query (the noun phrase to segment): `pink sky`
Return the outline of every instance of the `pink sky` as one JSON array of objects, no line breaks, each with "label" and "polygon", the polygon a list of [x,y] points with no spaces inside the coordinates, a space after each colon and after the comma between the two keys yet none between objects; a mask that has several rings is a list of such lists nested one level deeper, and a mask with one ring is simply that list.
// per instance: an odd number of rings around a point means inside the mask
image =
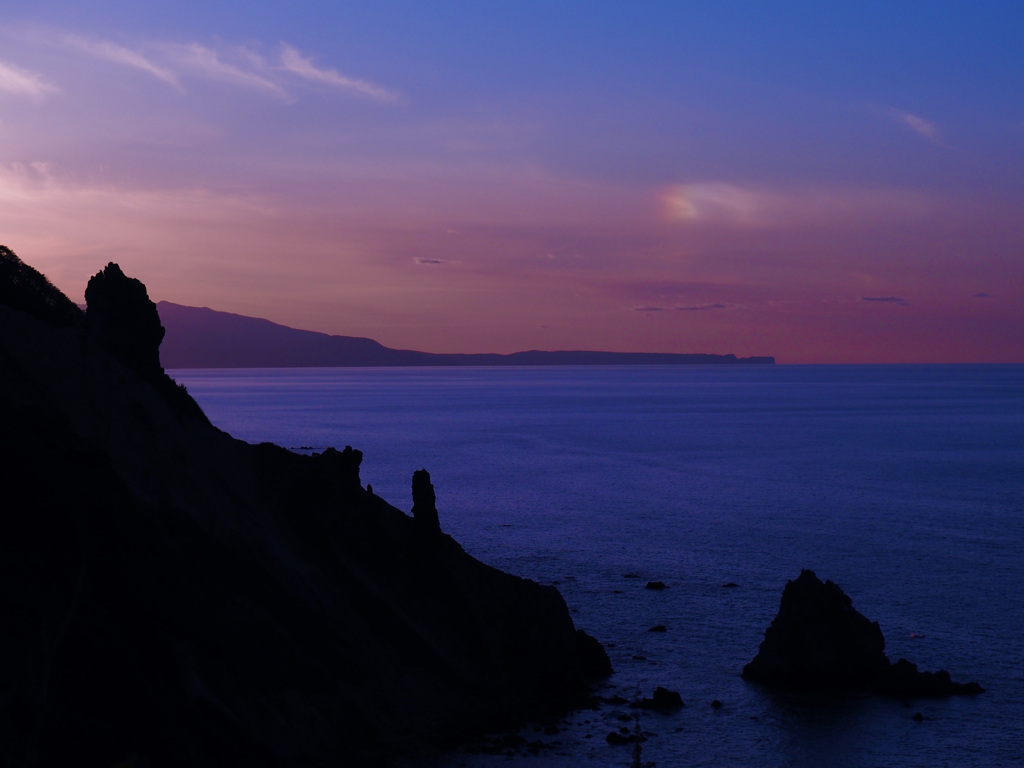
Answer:
[{"label": "pink sky", "polygon": [[[533,20],[469,14],[461,33],[434,17],[399,21],[369,12],[304,10],[286,22],[270,8],[250,20],[197,10],[187,23],[109,13],[78,20],[60,3],[47,1],[0,25],[0,240],[79,302],[88,278],[111,260],[147,284],[151,298],[257,316],[298,328],[374,338],[387,346],[437,352],[510,352],[533,348],[775,355],[780,363],[941,362],[1024,362],[1024,105],[1021,77],[992,78],[1022,19],[1014,12],[982,18],[988,47],[955,46],[957,20],[926,30],[909,51],[867,26],[818,49],[813,24],[793,17],[785,47],[704,18],[704,35],[718,35],[716,48],[692,29],[677,41],[660,33],[663,11],[643,6],[627,19],[596,16],[586,26],[559,12]],[[849,58],[865,40],[874,41],[878,63]]]}]

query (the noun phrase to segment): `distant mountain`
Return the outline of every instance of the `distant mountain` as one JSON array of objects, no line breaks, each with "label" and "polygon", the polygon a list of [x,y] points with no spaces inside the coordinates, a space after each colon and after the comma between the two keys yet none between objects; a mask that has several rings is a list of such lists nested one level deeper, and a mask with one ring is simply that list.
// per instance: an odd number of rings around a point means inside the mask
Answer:
[{"label": "distant mountain", "polygon": [[604,365],[644,364],[774,364],[774,357],[738,358],[734,355],[600,352],[596,351],[528,351],[509,354],[437,354],[388,348],[369,338],[330,335],[295,329],[257,318],[159,301],[157,306],[166,334],[160,349],[161,362],[165,368],[354,367],[399,366]]}]

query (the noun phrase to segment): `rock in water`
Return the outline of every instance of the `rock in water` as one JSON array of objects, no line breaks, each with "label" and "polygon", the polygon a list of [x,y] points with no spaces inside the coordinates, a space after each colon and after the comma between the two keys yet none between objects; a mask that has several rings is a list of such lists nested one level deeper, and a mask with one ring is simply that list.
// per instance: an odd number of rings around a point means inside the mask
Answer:
[{"label": "rock in water", "polygon": [[630,704],[631,707],[648,710],[667,711],[681,708],[685,706],[680,694],[660,686],[657,686],[652,697],[640,699]]},{"label": "rock in water", "polygon": [[743,677],[767,684],[800,689],[856,688],[879,675],[889,665],[884,650],[884,639],[879,625],[867,619],[853,608],[851,599],[832,581],[822,583],[812,570],[803,570],[798,578],[786,583],[778,612],[765,634],[757,655],[743,670]]},{"label": "rock in water", "polygon": [[972,695],[985,692],[978,682],[960,683],[952,681],[948,672],[943,669],[933,673],[919,671],[915,664],[901,658],[890,666],[884,675],[875,682],[873,691],[885,695],[903,697],[946,697],[952,695]]},{"label": "rock in water", "polygon": [[757,656],[743,668],[742,677],[779,689],[810,691],[870,690],[887,695],[914,696],[942,696],[977,693],[983,691],[977,683],[951,683],[948,672],[919,672],[915,666],[903,659],[892,665],[884,651],[884,638],[877,622],[872,622],[853,608],[851,599],[832,581],[822,583],[813,571],[804,569],[796,580],[789,581],[784,589],[778,613],[766,631]]}]

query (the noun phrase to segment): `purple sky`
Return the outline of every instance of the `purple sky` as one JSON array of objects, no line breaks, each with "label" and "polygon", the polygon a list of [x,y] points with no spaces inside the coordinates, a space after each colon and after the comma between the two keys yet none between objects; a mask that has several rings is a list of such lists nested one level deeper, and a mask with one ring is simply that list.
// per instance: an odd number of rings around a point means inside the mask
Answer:
[{"label": "purple sky", "polygon": [[644,3],[273,3],[93,2],[7,0],[0,15],[0,240],[79,302],[88,278],[111,259],[147,284],[151,298],[264,317],[293,327],[374,338],[388,346],[438,352],[509,352],[531,348],[772,354],[781,362],[1024,362],[1024,4],[929,2],[830,4],[796,2]]}]

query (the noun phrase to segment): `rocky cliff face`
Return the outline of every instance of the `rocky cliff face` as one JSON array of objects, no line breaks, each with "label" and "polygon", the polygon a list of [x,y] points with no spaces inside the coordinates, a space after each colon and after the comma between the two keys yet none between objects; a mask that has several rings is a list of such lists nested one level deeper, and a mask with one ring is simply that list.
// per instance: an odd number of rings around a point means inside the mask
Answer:
[{"label": "rocky cliff face", "polygon": [[149,381],[156,381],[163,373],[159,355],[159,348],[165,334],[155,304],[151,302],[145,287],[139,280],[125,276],[117,264],[111,263],[90,279],[85,292],[87,305],[86,326],[101,346],[125,365]]},{"label": "rocky cliff face", "polygon": [[214,429],[191,399],[164,374],[154,353],[160,337],[144,287],[110,265],[91,282],[87,317],[5,248],[0,254],[0,481],[4,490],[0,518],[0,755],[11,765],[112,765],[133,755],[139,764],[213,766],[379,765],[402,752],[453,743],[471,733],[578,706],[588,697],[586,659],[593,656],[590,638],[579,639],[559,592],[482,565],[434,526],[424,526],[364,489],[359,482],[360,452],[348,448],[305,457],[268,444],[252,446]]}]

